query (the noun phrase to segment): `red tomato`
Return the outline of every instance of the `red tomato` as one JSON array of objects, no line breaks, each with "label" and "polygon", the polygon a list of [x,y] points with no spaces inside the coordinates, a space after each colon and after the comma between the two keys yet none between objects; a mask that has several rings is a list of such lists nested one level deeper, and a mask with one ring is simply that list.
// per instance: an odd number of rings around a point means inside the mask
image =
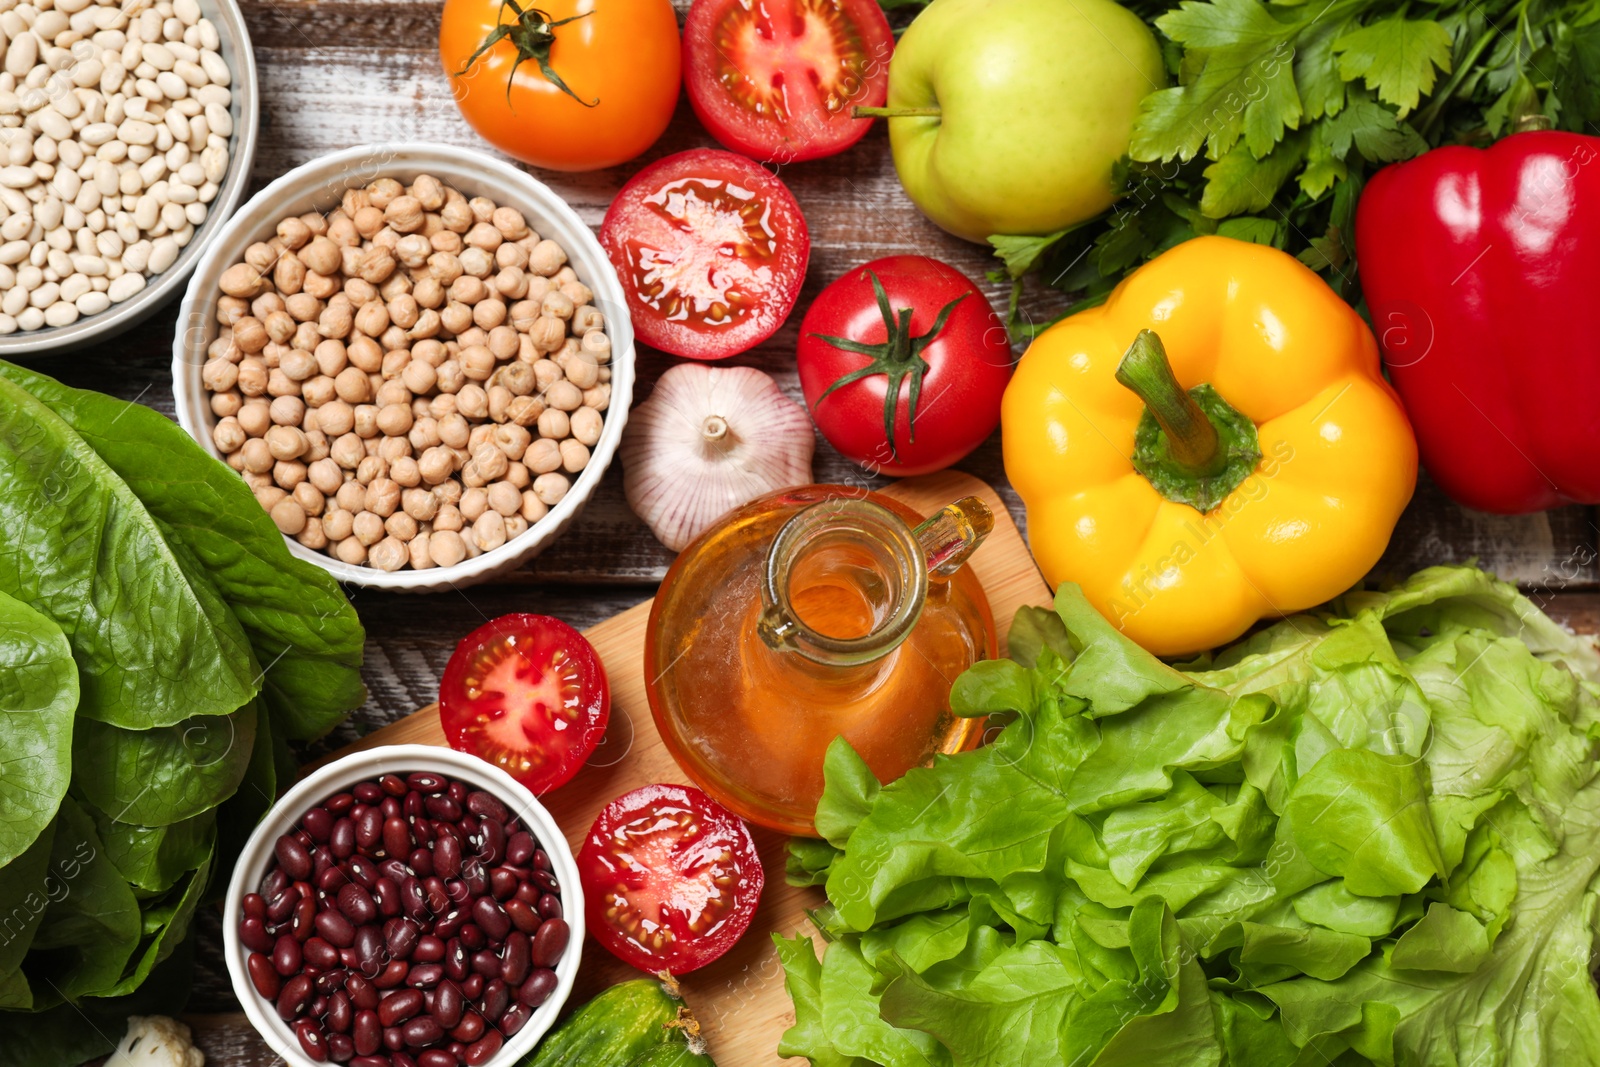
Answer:
[{"label": "red tomato", "polygon": [[620,277],[637,336],[647,344],[675,355],[715,361],[743,352],[771,336],[787,318],[797,300],[809,256],[809,232],[798,205],[782,180],[744,157],[721,151],[697,149],[666,157],[639,172],[610,204],[599,237]]},{"label": "red tomato", "polygon": [[745,933],[755,912],[764,883],[764,874],[750,831],[740,819],[699,789],[673,784],[644,785],[612,801],[596,819],[576,858],[585,895],[588,930],[614,955],[643,971],[681,974],[702,967],[723,955]]},{"label": "red tomato", "polygon": [[676,15],[669,0],[545,0],[518,5],[496,0],[445,0],[440,32],[440,54],[458,108],[477,132],[502,151],[533,166],[565,171],[583,171],[616,165],[638,156],[660,136],[673,114],[679,93],[681,53]]},{"label": "red tomato", "polygon": [[594,649],[582,634],[554,617],[514,613],[498,618],[470,633],[455,649],[443,675],[439,702],[443,729],[452,748],[477,756],[505,770],[534,793],[544,793],[571,780],[603,738],[609,717],[610,695],[605,671]]},{"label": "red tomato", "polygon": [[894,476],[913,476],[943,469],[971,453],[999,424],[1001,399],[1014,367],[1006,328],[977,286],[955,268],[923,256],[895,256],[868,262],[827,286],[809,308],[801,324],[798,357],[799,378],[808,406],[823,436],[843,455],[870,470]]},{"label": "red tomato", "polygon": [[864,137],[873,120],[852,118],[852,106],[883,106],[887,98],[889,64],[894,42],[892,31],[876,0],[695,0],[684,25],[683,64],[690,102],[703,125],[726,147],[761,161],[791,163],[834,155]]}]

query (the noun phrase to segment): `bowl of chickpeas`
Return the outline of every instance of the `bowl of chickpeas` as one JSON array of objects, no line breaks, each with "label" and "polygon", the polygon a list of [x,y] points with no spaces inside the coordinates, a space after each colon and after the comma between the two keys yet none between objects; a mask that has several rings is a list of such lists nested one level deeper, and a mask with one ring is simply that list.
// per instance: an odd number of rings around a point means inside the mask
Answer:
[{"label": "bowl of chickpeas", "polygon": [[542,550],[576,518],[610,463],[621,437],[634,379],[633,335],[618,277],[592,232],[562,199],[533,177],[480,152],[438,145],[408,144],[351,148],[304,164],[263,189],[230,219],[196,267],[181,309],[172,365],[178,422],[202,445],[241,474],[295,553],[351,584],[425,593],[480,582],[513,569]]}]

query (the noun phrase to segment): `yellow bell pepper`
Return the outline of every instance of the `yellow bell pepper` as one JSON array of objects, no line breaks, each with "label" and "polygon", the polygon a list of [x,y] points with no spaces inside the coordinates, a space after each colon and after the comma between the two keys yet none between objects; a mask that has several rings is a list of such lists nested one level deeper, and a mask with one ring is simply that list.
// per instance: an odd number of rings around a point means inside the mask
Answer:
[{"label": "yellow bell pepper", "polygon": [[1418,456],[1413,432],[1397,396],[1381,376],[1375,338],[1360,317],[1312,272],[1283,251],[1222,237],[1201,237],[1176,246],[1125,279],[1102,306],[1073,315],[1041,334],[1025,353],[1003,398],[1003,456],[1008,477],[1027,507],[1030,546],[1051,587],[1071,580],[1123,632],[1154,653],[1171,656],[1201,651],[1238,637],[1259,619],[1311,608],[1352,586],[1377,562],[1415,486]]}]

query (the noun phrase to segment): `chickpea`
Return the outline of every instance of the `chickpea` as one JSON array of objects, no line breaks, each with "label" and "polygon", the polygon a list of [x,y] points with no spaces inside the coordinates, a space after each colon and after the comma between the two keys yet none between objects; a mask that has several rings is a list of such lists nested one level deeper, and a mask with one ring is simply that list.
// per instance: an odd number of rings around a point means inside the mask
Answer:
[{"label": "chickpea", "polygon": [[351,536],[338,542],[335,548],[335,555],[343,562],[353,565],[359,565],[365,563],[367,558],[367,548],[357,537]]},{"label": "chickpea", "polygon": [[385,534],[382,518],[372,512],[363,510],[355,515],[353,523],[353,536],[365,546],[370,547],[382,539]]},{"label": "chickpea", "polygon": [[410,567],[415,570],[423,570],[432,568],[434,564],[431,555],[431,533],[427,531],[421,531],[407,543]]},{"label": "chickpea", "polygon": [[473,451],[472,465],[475,469],[478,477],[482,478],[485,484],[499,479],[505,474],[509,461],[507,454],[491,439]]},{"label": "chickpea", "polygon": [[588,464],[590,457],[590,450],[580,442],[572,438],[560,442],[559,448],[563,469],[569,473],[576,474],[582,471]]},{"label": "chickpea", "polygon": [[411,392],[399,378],[381,382],[376,391],[373,401],[380,407],[394,405],[405,407],[409,411],[412,398]]},{"label": "chickpea", "polygon": [[391,437],[407,434],[413,425],[413,416],[409,406],[401,403],[389,403],[378,411],[377,422],[380,432]]},{"label": "chickpea", "polygon": [[233,342],[242,351],[248,353],[258,353],[264,348],[270,339],[265,326],[260,319],[253,316],[245,316],[233,328]]},{"label": "chickpea", "polygon": [[431,535],[429,548],[434,563],[441,567],[452,567],[466,559],[466,545],[458,532],[451,530],[441,530],[436,527]]},{"label": "chickpea", "polygon": [[379,337],[390,326],[390,320],[386,305],[375,299],[362,304],[357,311],[354,318],[354,326],[356,330],[370,338]]},{"label": "chickpea", "polygon": [[569,418],[570,430],[573,438],[582,444],[591,448],[598,442],[603,429],[603,418],[595,409],[584,406],[574,411]]},{"label": "chickpea", "polygon": [[531,442],[522,458],[523,464],[530,470],[538,474],[550,473],[560,469],[561,459],[558,443],[548,438],[542,437]]},{"label": "chickpea", "polygon": [[558,441],[570,437],[570,422],[569,417],[565,411],[553,407],[547,409],[539,415],[537,422],[539,432],[541,437]]},{"label": "chickpea", "polygon": [[300,397],[290,396],[278,396],[270,403],[269,412],[272,422],[281,426],[296,426],[301,424],[305,418],[306,405]]},{"label": "chickpea", "polygon": [[244,469],[254,473],[265,473],[271,470],[276,462],[266,441],[260,438],[252,438],[243,444],[241,449],[243,456]]},{"label": "chickpea", "polygon": [[611,389],[608,383],[602,382],[583,392],[583,405],[598,411],[604,412],[609,405]]},{"label": "chickpea", "polygon": [[470,306],[457,302],[450,302],[439,314],[439,320],[442,327],[449,332],[458,334],[464,331],[473,324],[472,313]]},{"label": "chickpea", "polygon": [[438,430],[442,444],[452,448],[464,448],[469,443],[471,428],[461,413],[453,412],[438,419]]},{"label": "chickpea", "polygon": [[335,507],[328,507],[322,517],[322,526],[327,537],[332,541],[341,541],[352,536],[354,515],[350,511]]},{"label": "chickpea", "polygon": [[553,353],[561,348],[567,336],[566,324],[557,317],[541,314],[528,330],[534,349],[541,354]]},{"label": "chickpea", "polygon": [[464,490],[460,502],[457,507],[463,519],[468,522],[475,523],[487,509],[487,491],[480,487],[472,487]]},{"label": "chickpea", "polygon": [[295,253],[308,270],[320,275],[331,276],[337,273],[341,264],[341,253],[338,243],[326,236],[317,236],[312,238],[308,244]]},{"label": "chickpea", "polygon": [[592,332],[604,330],[604,314],[591,305],[576,307],[571,322],[571,329],[576,335],[585,336]]},{"label": "chickpea", "polygon": [[521,508],[521,492],[508,481],[494,481],[487,489],[487,502],[490,509],[504,516],[515,514]]},{"label": "chickpea", "polygon": [[269,430],[264,439],[273,458],[280,461],[296,460],[305,452],[307,445],[305,434],[297,427],[286,425],[276,425]]},{"label": "chickpea", "polygon": [[540,500],[549,506],[554,506],[562,500],[570,489],[570,480],[561,473],[552,472],[539,475],[534,481],[532,490]]},{"label": "chickpea", "polygon": [[543,518],[548,512],[548,507],[532,489],[524,489],[521,494],[521,507],[518,515],[531,525]]},{"label": "chickpea", "polygon": [[439,513],[439,501],[430,491],[418,488],[407,488],[402,490],[401,507],[404,512],[419,522],[430,522]]},{"label": "chickpea", "polygon": [[221,453],[227,454],[235,452],[243,446],[248,436],[236,417],[225,417],[219,421],[213,429],[213,442]]},{"label": "chickpea", "polygon": [[308,516],[320,516],[326,509],[326,497],[308,480],[301,482],[295,486],[290,495],[301,507]]},{"label": "chickpea", "polygon": [[335,377],[335,388],[339,399],[350,404],[363,404],[372,399],[372,387],[366,373],[358,367],[348,367]]},{"label": "chickpea", "polygon": [[591,387],[599,381],[599,365],[592,355],[579,351],[563,355],[559,362],[570,385],[580,391]]},{"label": "chickpea", "polygon": [[282,533],[291,536],[299,534],[306,526],[307,516],[300,504],[290,497],[285,497],[274,505],[270,513],[274,522]]},{"label": "chickpea", "polygon": [[306,521],[306,525],[300,534],[296,535],[296,540],[305,547],[319,551],[326,549],[329,542],[320,519],[314,516],[309,516]]},{"label": "chickpea", "polygon": [[457,404],[459,415],[472,419],[482,419],[488,416],[488,405],[487,392],[481,386],[469,383],[461,388],[457,395]]},{"label": "chickpea", "polygon": [[254,398],[243,403],[236,417],[249,436],[260,437],[272,426],[269,403],[265,399]]},{"label": "chickpea", "polygon": [[418,467],[424,482],[431,485],[437,485],[450,478],[455,471],[455,455],[448,447],[436,446],[425,451],[418,462]]},{"label": "chickpea", "polygon": [[365,510],[385,519],[399,508],[402,487],[390,478],[380,476],[372,479],[367,487],[364,500]]},{"label": "chickpea", "polygon": [[366,373],[376,373],[381,371],[383,354],[383,350],[373,339],[356,334],[345,346],[350,365]]},{"label": "chickpea", "polygon": [[[265,512],[270,513],[277,504],[288,496],[287,492],[276,486],[270,484],[270,480],[265,484],[253,487],[253,493]],[[263,476],[250,473],[246,473],[246,481],[249,485],[252,479],[258,479]]]},{"label": "chickpea", "polygon": [[214,358],[207,361],[202,368],[202,383],[206,389],[215,392],[231,391],[238,382],[238,366],[226,358]]},{"label": "chickpea", "polygon": [[362,461],[367,458],[362,440],[353,433],[345,433],[336,438],[330,445],[330,457],[341,469],[354,471]]},{"label": "chickpea", "polygon": [[343,472],[339,464],[332,458],[330,449],[330,455],[310,463],[308,467],[308,482],[320,492],[328,496],[333,496],[344,482]]},{"label": "chickpea", "polygon": [[565,252],[555,241],[544,239],[534,246],[529,255],[529,268],[535,273],[548,277],[556,274],[568,259]]},{"label": "chickpea", "polygon": [[221,392],[212,394],[210,406],[214,414],[220,418],[224,418],[237,415],[243,405],[243,397],[237,392]]}]

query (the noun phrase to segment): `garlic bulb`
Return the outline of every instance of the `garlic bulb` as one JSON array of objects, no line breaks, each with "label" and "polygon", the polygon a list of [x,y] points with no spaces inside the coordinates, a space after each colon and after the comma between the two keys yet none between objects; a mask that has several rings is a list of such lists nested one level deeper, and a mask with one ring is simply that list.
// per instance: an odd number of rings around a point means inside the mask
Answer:
[{"label": "garlic bulb", "polygon": [[627,502],[666,547],[679,552],[729,511],[772,491],[812,482],[813,428],[804,408],[784,396],[772,377],[752,368],[685,363],[670,368],[659,380],[650,398],[632,409],[620,449]]}]

